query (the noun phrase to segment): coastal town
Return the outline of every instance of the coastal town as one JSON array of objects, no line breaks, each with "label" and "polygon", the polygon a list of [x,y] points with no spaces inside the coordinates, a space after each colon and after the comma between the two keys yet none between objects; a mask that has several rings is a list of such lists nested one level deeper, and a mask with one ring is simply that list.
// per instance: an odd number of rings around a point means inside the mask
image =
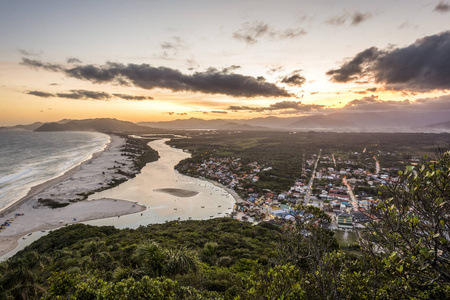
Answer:
[{"label": "coastal town", "polygon": [[[303,156],[302,167],[294,184],[286,191],[277,192],[267,189],[257,189],[258,182],[262,176],[270,173],[272,166],[256,162],[244,163],[241,158],[211,156],[198,163],[190,162],[182,167],[181,171],[191,176],[203,177],[218,182],[227,188],[233,190],[241,197],[242,201],[236,203],[232,215],[236,219],[251,222],[265,221],[282,224],[294,218],[293,213],[295,205],[301,204],[314,206],[326,212],[333,221],[329,229],[351,230],[364,227],[364,223],[368,221],[368,212],[371,206],[376,205],[380,199],[379,192],[381,185],[398,182],[399,167],[381,166],[377,156],[389,157],[397,160],[403,159],[402,164],[407,163],[413,165],[420,161],[418,157],[410,157],[406,160],[394,153],[377,151],[373,153],[364,149],[360,152],[354,152],[340,156],[333,153],[325,153],[321,148],[319,152],[308,157]],[[363,160],[364,164],[357,162]]]}]

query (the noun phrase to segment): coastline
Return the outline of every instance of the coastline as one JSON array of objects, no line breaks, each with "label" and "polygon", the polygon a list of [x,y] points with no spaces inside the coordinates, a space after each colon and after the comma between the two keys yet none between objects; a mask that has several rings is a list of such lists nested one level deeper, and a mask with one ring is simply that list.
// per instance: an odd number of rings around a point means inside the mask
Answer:
[{"label": "coastline", "polygon": [[236,203],[241,203],[245,201],[237,194],[237,192],[230,188],[225,186],[222,184],[213,180],[201,177],[198,177],[199,179],[207,181],[215,185],[216,186],[221,188],[225,190],[231,195],[232,195],[235,200]]},{"label": "coastline", "polygon": [[94,153],[88,158],[72,168],[63,173],[63,174],[32,187],[30,189],[26,195],[18,200],[8,205],[0,210],[0,218],[5,216],[5,215],[14,211],[25,202],[35,196],[49,188],[55,185],[68,179],[73,175],[85,164],[97,157],[102,153],[106,151],[111,146],[112,140],[111,135],[105,134],[109,136],[109,142],[101,150]]},{"label": "coastline", "polygon": [[[123,168],[132,173],[133,162],[123,155],[120,150],[121,146],[126,144],[125,139],[115,135],[109,135],[109,141],[102,150],[94,153],[87,159],[59,176],[32,187],[25,196],[6,207],[0,211],[0,225],[7,221],[11,224],[0,231],[0,258],[17,247],[19,239],[34,232],[58,228],[70,224],[119,216],[136,213],[143,211],[147,208],[130,201],[105,198],[91,201],[66,202],[81,188],[83,192],[93,190],[97,187],[104,187],[109,182],[119,177],[114,170],[106,172],[113,165],[121,163]],[[39,203],[38,196],[48,197],[54,195],[55,192],[56,197],[63,195],[62,203],[70,203],[70,205],[58,208],[50,208]],[[123,167],[125,161],[128,165]]]}]

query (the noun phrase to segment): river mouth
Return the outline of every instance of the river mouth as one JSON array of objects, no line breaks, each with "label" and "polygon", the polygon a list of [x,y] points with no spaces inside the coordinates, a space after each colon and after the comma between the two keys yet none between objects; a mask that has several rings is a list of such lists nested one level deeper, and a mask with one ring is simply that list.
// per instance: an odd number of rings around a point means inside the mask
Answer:
[{"label": "river mouth", "polygon": [[155,189],[152,191],[159,192],[169,194],[173,196],[186,198],[195,196],[199,194],[199,192],[190,190],[174,188],[164,188],[160,189]]}]

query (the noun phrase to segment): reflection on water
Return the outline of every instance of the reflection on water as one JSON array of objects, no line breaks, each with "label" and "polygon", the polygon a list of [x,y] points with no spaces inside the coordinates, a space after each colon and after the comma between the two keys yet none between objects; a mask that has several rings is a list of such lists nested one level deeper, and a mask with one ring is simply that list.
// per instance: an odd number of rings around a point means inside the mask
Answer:
[{"label": "reflection on water", "polygon": [[[213,217],[221,217],[231,212],[234,204],[234,198],[226,191],[206,181],[182,175],[174,170],[174,166],[181,160],[191,156],[179,149],[172,148],[165,144],[167,139],[149,142],[150,147],[159,152],[160,157],[158,161],[147,164],[136,177],[112,189],[97,193],[89,197],[89,200],[103,198],[110,198],[128,200],[147,206],[147,210],[141,213],[123,216],[119,218],[112,218],[85,222],[94,225],[113,225],[120,228],[128,227],[135,228],[140,226],[174,220],[203,219],[209,219]],[[191,197],[178,196],[174,193],[163,193],[156,190],[176,191],[181,190],[192,191]]]}]

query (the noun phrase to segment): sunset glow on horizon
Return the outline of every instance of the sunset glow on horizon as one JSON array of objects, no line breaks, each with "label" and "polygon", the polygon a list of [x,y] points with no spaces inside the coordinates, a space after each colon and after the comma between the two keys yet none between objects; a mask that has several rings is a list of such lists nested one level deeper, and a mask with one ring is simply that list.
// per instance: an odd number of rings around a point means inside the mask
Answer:
[{"label": "sunset glow on horizon", "polygon": [[55,121],[63,119],[114,118],[136,122],[194,118],[211,119],[245,119],[270,116],[289,117],[345,111],[367,113],[374,110],[380,111],[407,108],[450,110],[450,1],[358,1],[354,0],[336,1],[202,1],[101,1],[89,2],[46,1],[1,1],[0,6],[0,54],[0,126]]}]

